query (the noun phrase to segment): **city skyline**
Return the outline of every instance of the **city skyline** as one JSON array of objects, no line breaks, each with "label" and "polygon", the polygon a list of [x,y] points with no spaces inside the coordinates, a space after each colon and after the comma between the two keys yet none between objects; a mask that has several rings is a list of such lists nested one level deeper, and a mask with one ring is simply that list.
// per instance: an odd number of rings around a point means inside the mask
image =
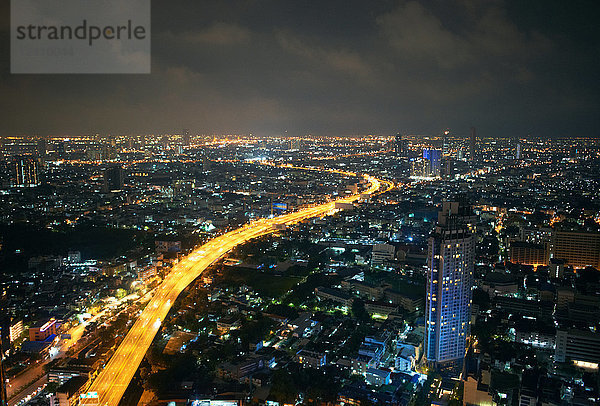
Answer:
[{"label": "city skyline", "polygon": [[82,405],[155,404],[162,406],[181,398],[191,405],[314,403],[402,405],[531,403],[587,405],[600,399],[599,376],[600,250],[599,139],[572,139],[461,137],[445,130],[443,136],[283,137],[235,136],[201,136],[182,128],[175,134],[63,137],[0,137],[0,320],[9,406],[28,400],[39,406],[51,406],[66,400]]},{"label": "city skyline", "polygon": [[0,3],[0,406],[590,406],[600,404],[600,84],[597,78],[600,64],[600,2],[596,0],[323,0],[11,0]]}]

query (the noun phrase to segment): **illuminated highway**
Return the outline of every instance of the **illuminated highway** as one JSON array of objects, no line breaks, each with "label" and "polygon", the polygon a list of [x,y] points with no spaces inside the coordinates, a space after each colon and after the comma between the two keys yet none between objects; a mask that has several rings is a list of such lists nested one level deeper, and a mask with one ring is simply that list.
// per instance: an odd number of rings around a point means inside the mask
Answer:
[{"label": "illuminated highway", "polygon": [[[393,188],[393,183],[365,175],[364,178],[370,185],[367,191],[273,218],[256,220],[240,228],[217,237],[196,249],[175,266],[156,290],[155,294],[128,333],[110,360],[94,381],[86,394],[87,398],[81,400],[79,405],[104,405],[117,406],[145,355],[168,312],[180,293],[212,264],[236,246],[263,235],[272,233],[288,225],[294,224],[309,218],[327,215],[335,211],[335,203],[353,203],[366,194],[371,195],[383,193]],[[332,172],[353,176],[360,176],[353,173],[330,170]]]}]

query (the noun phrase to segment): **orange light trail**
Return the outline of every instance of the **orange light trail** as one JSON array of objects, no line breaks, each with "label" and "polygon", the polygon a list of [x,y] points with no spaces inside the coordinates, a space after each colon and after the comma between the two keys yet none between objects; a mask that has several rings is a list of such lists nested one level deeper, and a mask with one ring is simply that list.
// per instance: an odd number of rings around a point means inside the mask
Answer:
[{"label": "orange light trail", "polygon": [[[282,225],[288,226],[310,218],[324,216],[334,212],[336,203],[354,203],[364,194],[373,195],[385,193],[394,187],[393,183],[367,175],[361,176],[371,185],[366,191],[287,214],[268,219],[260,219],[215,238],[196,249],[176,265],[156,290],[154,295],[104,368],[93,382],[88,390],[86,395],[97,396],[80,399],[80,405],[100,405],[117,406],[167,315],[171,307],[181,292],[211,265],[236,246],[258,237],[278,231]],[[311,168],[310,170],[326,171],[359,177],[356,173],[336,170]]]}]

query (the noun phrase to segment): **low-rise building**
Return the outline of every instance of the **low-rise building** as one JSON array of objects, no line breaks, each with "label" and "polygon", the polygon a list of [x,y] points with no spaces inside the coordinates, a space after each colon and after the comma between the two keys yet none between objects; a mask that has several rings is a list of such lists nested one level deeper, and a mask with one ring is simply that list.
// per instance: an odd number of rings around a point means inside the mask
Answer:
[{"label": "low-rise building", "polygon": [[29,327],[29,341],[43,341],[52,335],[57,335],[57,321],[54,319],[50,319],[48,322],[40,323],[33,327]]},{"label": "low-rise building", "polygon": [[156,252],[160,253],[171,252],[177,252],[181,251],[181,241],[166,241],[159,240],[155,241],[155,246]]},{"label": "low-rise building", "polygon": [[57,389],[55,395],[50,398],[50,406],[74,406],[78,404],[80,400],[80,395],[85,389],[89,381],[88,377],[80,376],[76,376],[71,378]]},{"label": "low-rise building", "polygon": [[556,329],[553,325],[543,324],[537,320],[525,319],[520,319],[515,325],[515,341],[524,344],[537,348],[549,350],[553,350],[555,347]]},{"label": "low-rise building", "polygon": [[264,364],[262,357],[256,356],[250,356],[240,361],[234,362],[225,362],[217,367],[217,376],[223,379],[239,380],[251,373],[263,368]]},{"label": "low-rise building", "polygon": [[371,263],[373,267],[384,265],[386,261],[392,261],[395,257],[395,246],[388,244],[374,244],[372,251],[372,258]]},{"label": "low-rise building", "polygon": [[391,383],[391,371],[384,369],[369,368],[365,375],[366,380],[368,384],[374,386],[378,386],[387,385]]},{"label": "low-rise building", "polygon": [[401,371],[411,371],[415,369],[417,360],[417,351],[415,347],[408,345],[401,348],[395,360],[395,369]]},{"label": "low-rise building", "polygon": [[565,362],[569,360],[578,366],[598,370],[600,362],[600,334],[584,330],[568,329],[570,330],[558,330],[556,336],[555,360],[558,362]]},{"label": "low-rise building", "polygon": [[390,314],[398,310],[398,306],[387,302],[381,301],[366,301],[365,304],[365,309],[368,314],[372,316],[376,316],[386,318]]},{"label": "low-rise building", "polygon": [[509,256],[511,262],[519,264],[538,266],[539,265],[548,265],[550,253],[548,244],[538,244],[522,241],[513,241],[510,245]]},{"label": "low-rise building", "polygon": [[48,372],[48,381],[53,383],[57,383],[60,385],[64,384],[72,378],[79,376],[82,376],[89,379],[92,373],[92,367],[87,367],[82,366],[78,367],[61,367],[51,368]]},{"label": "low-rise building", "polygon": [[344,306],[350,307],[352,303],[352,296],[342,290],[331,288],[322,287],[318,287],[314,290],[317,296],[320,300],[329,300],[338,303],[342,304]]},{"label": "low-rise building", "polygon": [[407,310],[413,312],[424,308],[424,301],[425,293],[417,290],[412,293],[401,293],[396,291],[392,289],[385,289],[384,293],[385,299],[393,304],[398,305]]},{"label": "low-rise building", "polygon": [[385,351],[384,345],[373,343],[363,342],[359,349],[359,355],[367,356],[375,360],[378,364]]},{"label": "low-rise building", "polygon": [[326,365],[327,361],[326,358],[326,354],[318,352],[305,350],[303,349],[296,354],[296,358],[300,364],[301,364],[305,367],[316,368],[320,368]]},{"label": "low-rise building", "polygon": [[313,319],[313,314],[308,312],[300,314],[298,318],[288,323],[288,327],[293,330],[293,336],[296,337],[305,338],[312,337],[317,335],[321,332],[322,328],[321,323]]}]

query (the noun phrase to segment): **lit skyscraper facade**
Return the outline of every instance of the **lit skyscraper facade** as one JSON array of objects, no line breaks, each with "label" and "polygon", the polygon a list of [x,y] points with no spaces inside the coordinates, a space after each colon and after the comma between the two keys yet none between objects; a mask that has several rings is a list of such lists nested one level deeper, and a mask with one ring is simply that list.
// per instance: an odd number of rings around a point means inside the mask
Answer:
[{"label": "lit skyscraper facade", "polygon": [[16,156],[15,159],[15,168],[16,174],[15,181],[15,185],[20,186],[35,186],[39,184],[38,173],[38,166],[36,161],[33,157],[27,156]]},{"label": "lit skyscraper facade", "polygon": [[476,218],[470,207],[460,202],[444,202],[441,210],[438,214],[438,223],[428,242],[428,265],[426,307],[426,321],[425,352],[428,363],[443,370],[446,366],[461,366],[464,359],[470,328],[475,242],[472,230]]},{"label": "lit skyscraper facade", "polygon": [[450,131],[449,130],[445,130],[443,134],[442,143],[442,155],[445,156],[449,155],[450,151],[450,146],[448,137],[450,133]]},{"label": "lit skyscraper facade", "polygon": [[404,139],[402,135],[398,133],[395,137],[394,144],[394,149],[395,153],[399,156],[406,156],[406,155],[408,151],[408,140]]},{"label": "lit skyscraper facade", "polygon": [[442,151],[438,149],[428,148],[423,150],[423,159],[427,160],[428,162],[427,174],[423,176],[436,177],[440,177],[441,173]]},{"label": "lit skyscraper facade", "polygon": [[469,152],[470,154],[469,159],[471,160],[475,160],[476,156],[476,148],[477,140],[476,131],[475,127],[471,127],[470,131],[469,148]]}]

